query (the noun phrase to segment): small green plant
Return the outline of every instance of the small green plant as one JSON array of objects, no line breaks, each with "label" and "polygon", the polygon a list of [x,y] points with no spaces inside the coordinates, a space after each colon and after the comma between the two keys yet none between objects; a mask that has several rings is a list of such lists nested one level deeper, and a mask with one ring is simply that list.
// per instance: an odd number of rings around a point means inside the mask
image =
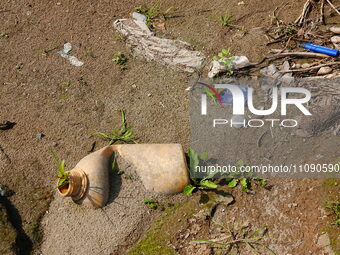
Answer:
[{"label": "small green plant", "polygon": [[250,166],[246,166],[245,165],[243,161],[241,160],[240,160],[235,163],[236,167],[240,167],[245,166],[246,172],[246,173],[242,173],[236,172],[232,174],[228,177],[226,179],[227,186],[230,188],[234,188],[238,185],[242,186],[242,191],[247,193],[250,192],[250,187],[251,181],[256,181],[259,186],[265,188],[266,186],[266,180],[265,178],[255,177],[250,173],[250,171],[246,171],[249,170],[250,170]]},{"label": "small green plant", "polygon": [[0,35],[0,37],[5,37],[6,38],[10,36],[6,33],[1,32]]},{"label": "small green plant", "polygon": [[166,207],[170,207],[174,205],[173,204],[168,202],[167,200],[159,201],[152,199],[144,199],[144,204],[148,206],[148,208],[152,209],[156,209],[165,210]]},{"label": "small green plant", "polygon": [[69,184],[69,172],[65,172],[65,160],[59,160],[55,153],[52,151],[51,150],[51,154],[53,158],[57,165],[58,171],[58,173],[56,177],[58,178],[57,189],[59,189]]},{"label": "small green plant", "polygon": [[267,231],[267,227],[259,228],[252,232],[249,225],[242,225],[234,224],[230,227],[225,226],[218,222],[213,221],[213,223],[217,225],[221,228],[228,233],[226,237],[215,240],[198,240],[194,242],[204,244],[210,244],[220,252],[216,254],[242,254],[241,249],[245,246],[251,249],[257,254],[265,254],[262,250],[266,250],[269,254],[274,255],[276,254],[264,243],[270,238],[265,235]]},{"label": "small green plant", "polygon": [[109,146],[116,142],[119,141],[125,143],[137,143],[134,139],[132,130],[133,126],[128,126],[126,122],[125,112],[122,110],[117,110],[121,112],[121,126],[119,130],[115,128],[110,132],[107,134],[100,132],[92,132],[91,135],[100,137],[109,142]]},{"label": "small green plant", "polygon": [[127,60],[126,55],[125,57],[124,53],[120,52],[117,52],[114,54],[114,58],[112,60],[115,64],[116,62],[116,64],[121,66],[126,64]]},{"label": "small green plant", "polygon": [[116,32],[115,32],[114,36],[116,40],[120,40],[119,41],[123,39],[123,38],[120,33]]},{"label": "small green plant", "polygon": [[153,26],[153,21],[154,19],[162,14],[159,8],[155,6],[155,5],[149,8],[147,5],[143,5],[139,7],[137,7],[135,8],[136,12],[137,12],[146,16],[146,25],[150,28],[154,27]]},{"label": "small green plant", "polygon": [[233,16],[227,12],[225,14],[220,16],[219,19],[219,20],[223,27],[224,26],[229,27],[233,27],[232,23],[231,25],[230,22]]},{"label": "small green plant", "polygon": [[227,67],[227,72],[225,72],[229,75],[232,75],[233,73],[232,69],[233,65],[234,57],[230,57],[230,49],[222,49],[221,52],[220,51],[216,57],[215,55],[212,59],[215,61],[218,61],[220,65]]},{"label": "small green plant", "polygon": [[329,209],[335,214],[336,218],[336,219],[333,224],[338,225],[336,226],[340,226],[340,202],[332,201],[328,201],[325,207]]},{"label": "small green plant", "polygon": [[[207,179],[211,177],[207,175],[207,177],[200,180],[192,178],[191,179],[193,184],[188,185],[184,188],[183,193],[188,196],[195,190],[198,189],[216,189],[218,185],[211,181]],[[207,157],[208,156],[206,152],[199,155],[191,148],[190,147],[188,152],[189,160],[189,167],[191,171],[195,171],[196,167],[199,165],[200,161],[204,161]]]},{"label": "small green plant", "polygon": [[[111,166],[112,173],[115,173],[116,171],[116,164],[117,166],[116,161],[116,155],[117,154],[113,153],[113,158]],[[121,175],[125,173],[123,172],[125,171],[117,169],[117,175]]]},{"label": "small green plant", "polygon": [[160,207],[160,203],[158,201],[151,199],[145,199],[144,201],[144,205],[145,204],[151,209],[156,209]]}]

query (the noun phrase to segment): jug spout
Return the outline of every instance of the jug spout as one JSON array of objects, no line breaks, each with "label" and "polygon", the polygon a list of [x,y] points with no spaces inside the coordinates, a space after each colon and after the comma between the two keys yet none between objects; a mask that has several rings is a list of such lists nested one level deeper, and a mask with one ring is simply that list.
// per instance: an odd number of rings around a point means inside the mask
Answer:
[{"label": "jug spout", "polygon": [[70,197],[75,201],[77,201],[83,198],[87,190],[88,184],[88,180],[86,174],[80,169],[73,169],[67,173],[69,173],[69,182],[59,188],[58,189],[60,195],[66,197]]}]

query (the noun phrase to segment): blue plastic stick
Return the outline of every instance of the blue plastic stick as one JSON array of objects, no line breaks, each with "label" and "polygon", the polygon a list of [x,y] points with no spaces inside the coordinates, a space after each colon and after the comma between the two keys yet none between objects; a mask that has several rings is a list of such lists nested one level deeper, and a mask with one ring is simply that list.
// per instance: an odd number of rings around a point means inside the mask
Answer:
[{"label": "blue plastic stick", "polygon": [[339,50],[334,49],[317,45],[309,43],[301,43],[300,46],[308,50],[309,50],[320,53],[335,57],[337,57],[339,54]]}]

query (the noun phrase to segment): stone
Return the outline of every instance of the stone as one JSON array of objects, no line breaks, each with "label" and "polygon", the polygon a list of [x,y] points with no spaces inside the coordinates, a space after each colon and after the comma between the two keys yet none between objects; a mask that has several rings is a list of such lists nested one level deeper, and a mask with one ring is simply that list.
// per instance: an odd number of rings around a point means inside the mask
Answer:
[{"label": "stone", "polygon": [[220,203],[226,206],[230,204],[234,201],[234,199],[232,195],[225,193],[227,194],[219,194],[216,198],[216,202]]},{"label": "stone", "polygon": [[9,197],[13,195],[14,195],[14,191],[8,188],[8,186],[1,184],[0,185],[0,197]]},{"label": "stone", "polygon": [[330,240],[327,234],[326,233],[321,235],[320,235],[318,239],[317,244],[320,247],[325,247],[330,245]]},{"label": "stone", "polygon": [[41,140],[46,136],[42,133],[37,133],[36,136],[38,140]]},{"label": "stone", "polygon": [[336,34],[340,34],[340,27],[339,27],[334,26],[329,29],[329,30],[334,33]]},{"label": "stone", "polygon": [[333,36],[332,38],[331,36],[331,41],[336,49],[340,50],[340,36]]},{"label": "stone", "polygon": [[261,69],[260,72],[263,75],[270,77],[275,78],[278,71],[275,65],[273,64],[270,65]]},{"label": "stone", "polygon": [[332,43],[336,43],[336,44],[340,43],[340,36],[333,36],[332,38],[331,36],[331,41]]},{"label": "stone", "polygon": [[330,67],[328,66],[324,66],[326,67],[322,67],[318,70],[317,75],[325,75],[330,73],[334,70]]},{"label": "stone", "polygon": [[301,68],[305,69],[303,68],[309,68],[311,65],[308,63],[303,63],[301,66]]},{"label": "stone", "polygon": [[289,71],[290,69],[290,65],[288,61],[284,61],[284,62],[281,67],[281,71]]}]

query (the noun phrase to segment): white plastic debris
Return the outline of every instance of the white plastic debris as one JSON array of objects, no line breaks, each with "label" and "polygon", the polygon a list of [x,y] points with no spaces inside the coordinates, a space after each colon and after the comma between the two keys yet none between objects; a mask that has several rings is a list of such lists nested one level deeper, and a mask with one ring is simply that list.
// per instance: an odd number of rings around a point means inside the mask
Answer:
[{"label": "white plastic debris", "polygon": [[71,43],[65,43],[64,45],[64,49],[61,51],[59,51],[65,53],[63,54],[67,54],[72,50],[72,46]]},{"label": "white plastic debris", "polygon": [[130,50],[133,56],[145,58],[148,61],[155,61],[161,64],[177,70],[188,72],[194,72],[202,69],[205,58],[203,54],[198,51],[194,51],[192,46],[185,42],[178,40],[172,40],[158,37],[151,31],[149,29],[145,23],[141,21],[132,19],[119,19],[114,22],[113,25],[118,32],[125,38],[126,45]]},{"label": "white plastic debris", "polygon": [[57,52],[62,56],[62,57],[69,60],[72,65],[80,67],[81,66],[84,64],[83,62],[79,60],[74,56],[71,56],[67,54],[72,50],[72,46],[71,43],[65,43],[64,45],[64,49]]},{"label": "white plastic debris", "polygon": [[[218,61],[213,60],[211,64],[210,70],[208,74],[208,77],[211,78],[215,77],[217,74],[222,73],[228,71],[229,67],[222,64],[226,59],[220,59],[222,60]],[[249,59],[245,56],[235,56],[233,57],[232,66],[231,70],[237,70],[246,67],[250,65]]]},{"label": "white plastic debris", "polygon": [[145,15],[135,12],[132,13],[132,18],[139,21],[144,22],[146,25],[147,21],[147,17]]}]

